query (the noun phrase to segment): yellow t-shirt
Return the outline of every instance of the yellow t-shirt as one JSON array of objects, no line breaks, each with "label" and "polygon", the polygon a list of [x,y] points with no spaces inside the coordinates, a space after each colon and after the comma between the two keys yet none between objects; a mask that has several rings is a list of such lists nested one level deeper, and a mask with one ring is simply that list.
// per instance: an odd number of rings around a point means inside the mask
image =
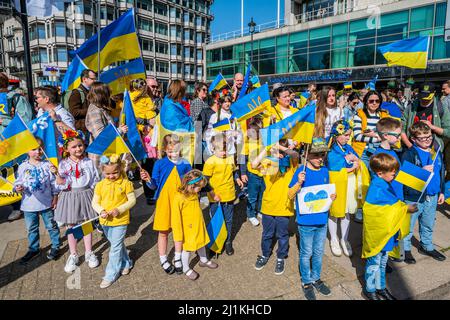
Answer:
[{"label": "yellow t-shirt", "polygon": [[265,183],[265,190],[262,198],[261,213],[272,216],[294,216],[294,207],[293,202],[288,197],[289,185],[298,166],[299,165],[292,165],[292,160],[291,165],[287,170],[283,176],[278,172],[274,175],[262,175]]},{"label": "yellow t-shirt", "polygon": [[[102,208],[106,211],[110,211],[114,209],[127,202],[127,194],[134,192],[133,184],[127,179],[122,177],[115,181],[111,181],[107,179],[104,179],[95,186],[94,193],[96,195],[99,197],[99,203]],[[130,220],[130,214],[129,209],[121,214],[115,217],[109,216],[105,219],[100,217],[100,224],[107,226],[116,226],[125,225],[129,224]]]},{"label": "yellow t-shirt", "polygon": [[[235,200],[235,186],[234,182],[233,173],[237,168],[234,162],[234,158],[231,156],[224,158],[220,158],[214,155],[213,154],[206,162],[203,169],[203,174],[206,176],[210,176],[210,184],[213,189],[214,193],[221,197],[221,202],[227,202]],[[211,203],[215,201],[212,198],[208,196]]]},{"label": "yellow t-shirt", "polygon": [[247,139],[247,142],[245,143],[244,150],[244,155],[248,156],[247,167],[247,171],[252,173],[261,177],[263,176],[259,169],[253,169],[251,165],[252,161],[262,152],[263,148],[263,147],[259,141],[251,139]]},{"label": "yellow t-shirt", "polygon": [[[271,121],[272,116],[276,116],[276,122],[278,122],[284,119],[284,117],[279,104],[276,104],[276,105],[272,107],[268,107],[263,114],[263,127],[265,128],[269,126]],[[299,111],[298,109],[291,106],[289,108],[292,114]]]}]

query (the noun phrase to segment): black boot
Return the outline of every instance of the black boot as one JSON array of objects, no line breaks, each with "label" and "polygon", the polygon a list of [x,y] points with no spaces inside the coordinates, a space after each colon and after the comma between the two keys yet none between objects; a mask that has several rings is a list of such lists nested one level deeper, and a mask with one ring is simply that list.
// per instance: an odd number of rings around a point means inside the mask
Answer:
[{"label": "black boot", "polygon": [[376,290],[376,294],[383,300],[397,300],[386,288],[382,290]]},{"label": "black boot", "polygon": [[230,256],[234,254],[234,250],[232,244],[232,242],[226,242],[225,245],[225,250],[226,254]]}]

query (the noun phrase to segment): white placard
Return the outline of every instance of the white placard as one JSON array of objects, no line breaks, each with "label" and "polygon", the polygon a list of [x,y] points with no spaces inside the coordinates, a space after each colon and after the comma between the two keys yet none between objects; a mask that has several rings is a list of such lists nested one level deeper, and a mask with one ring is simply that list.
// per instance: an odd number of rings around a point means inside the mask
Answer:
[{"label": "white placard", "polygon": [[332,205],[332,201],[330,196],[336,192],[335,184],[325,184],[321,185],[318,185],[307,187],[302,188],[300,192],[297,195],[298,205],[300,214],[309,214],[320,213],[328,211]]}]

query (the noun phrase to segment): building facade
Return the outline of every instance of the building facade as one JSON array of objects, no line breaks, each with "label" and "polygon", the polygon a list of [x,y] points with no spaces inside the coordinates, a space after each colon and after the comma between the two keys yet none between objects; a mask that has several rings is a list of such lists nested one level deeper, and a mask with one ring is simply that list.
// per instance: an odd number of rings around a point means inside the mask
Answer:
[{"label": "building facade", "polygon": [[[376,74],[383,80],[412,77],[417,81],[428,80],[448,80],[450,76],[450,42],[444,42],[444,29],[446,14],[446,1],[424,0],[321,0],[306,1],[285,1],[284,27],[253,34],[253,43],[250,36],[246,36],[219,42],[209,43],[207,47],[207,78],[209,82],[220,72],[227,78],[231,78],[235,72],[245,72],[245,65],[251,61],[253,66],[259,73],[261,81],[271,84],[279,82],[289,85],[303,85],[309,82],[326,83],[338,83],[346,81],[367,82]],[[379,47],[395,41],[421,35],[430,35],[429,61],[427,70],[414,70],[400,67],[388,68],[385,59],[378,51]]]},{"label": "building facade", "polygon": [[[211,0],[100,0],[100,21],[102,28],[110,23],[131,7],[135,7],[137,31],[147,75],[157,77],[166,88],[169,79],[184,79],[192,89],[194,81],[205,81],[205,40],[209,37],[211,16],[210,12]],[[68,51],[76,49],[94,34],[97,29],[97,6],[95,1],[88,1],[84,0],[65,4],[64,10],[48,18],[29,17],[28,21],[29,27],[31,59],[33,75],[33,85],[60,84],[70,62]],[[5,21],[2,27],[3,35],[2,40],[5,58],[3,67],[11,76],[26,80],[23,71],[23,50],[21,29],[17,28],[16,21],[12,18]],[[56,66],[61,70],[58,78],[44,75],[43,71],[46,65]],[[14,38],[13,45],[9,48],[10,40]]]}]

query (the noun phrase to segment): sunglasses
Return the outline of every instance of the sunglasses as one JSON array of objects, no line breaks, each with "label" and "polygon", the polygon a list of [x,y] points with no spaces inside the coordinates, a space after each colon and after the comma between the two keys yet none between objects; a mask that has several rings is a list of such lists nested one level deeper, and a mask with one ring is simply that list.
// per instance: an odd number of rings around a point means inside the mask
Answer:
[{"label": "sunglasses", "polygon": [[207,92],[207,88],[203,88],[199,91]]},{"label": "sunglasses", "polygon": [[372,104],[376,103],[379,104],[380,102],[381,101],[377,99],[371,100],[373,99],[367,101],[369,102],[367,103]]}]

